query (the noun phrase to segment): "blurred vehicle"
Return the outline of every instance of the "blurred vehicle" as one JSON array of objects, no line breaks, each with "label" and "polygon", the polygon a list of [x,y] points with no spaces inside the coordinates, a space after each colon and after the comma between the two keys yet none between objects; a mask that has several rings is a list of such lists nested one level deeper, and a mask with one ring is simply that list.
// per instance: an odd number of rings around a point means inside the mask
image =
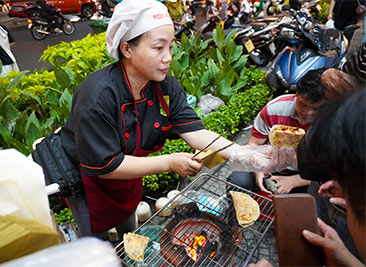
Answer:
[{"label": "blurred vehicle", "polygon": [[[220,8],[217,8],[217,7],[214,2],[209,0],[210,1],[205,2],[207,10],[206,15],[206,20],[204,24],[197,30],[204,36],[205,33],[212,33],[212,32],[215,28],[217,23],[219,23],[221,19],[220,14]],[[202,38],[204,39],[209,38],[213,35],[209,34],[208,36],[204,37]]]},{"label": "blurred vehicle", "polygon": [[75,28],[72,22],[63,15],[60,11],[60,9],[57,9],[57,12],[52,21],[46,19],[41,17],[27,18],[28,24],[29,22],[28,28],[30,28],[32,37],[37,40],[42,40],[48,35],[55,33],[63,33],[67,35],[71,35],[75,32]]},{"label": "blurred vehicle", "polygon": [[195,16],[193,16],[190,12],[186,11],[183,15],[181,20],[179,21],[174,21],[175,31],[175,37],[178,42],[181,38],[183,32],[188,37],[198,32],[195,26]]},{"label": "blurred vehicle", "polygon": [[[91,18],[96,10],[96,4],[97,0],[46,0],[47,4],[55,7],[60,9],[63,14],[79,14],[83,18],[87,18],[87,19]],[[34,18],[40,16],[38,8],[37,10],[36,0],[9,0],[6,4],[9,10],[8,17],[25,17]]]},{"label": "blurred vehicle", "polygon": [[296,24],[292,23],[287,25],[283,25],[280,34],[281,39],[284,39],[289,45],[282,50],[277,57],[275,63],[267,75],[267,83],[274,91],[275,96],[283,94],[296,92],[296,85],[299,80],[307,71],[322,68],[330,68],[334,67],[341,62],[349,49],[349,43],[344,34],[350,31],[354,31],[360,27],[356,25],[351,25],[347,27],[342,31],[335,29],[328,29],[321,24],[319,24],[308,15],[306,11],[299,11],[291,10],[297,20]]},{"label": "blurred vehicle", "polygon": [[282,43],[278,43],[279,35],[280,31],[283,25],[292,23],[295,20],[289,15],[284,15],[282,16],[270,16],[258,18],[254,20],[249,21],[243,25],[240,25],[239,30],[236,34],[234,39],[236,43],[244,46],[244,52],[250,54],[248,59],[251,64],[261,66],[266,66],[282,49]]},{"label": "blurred vehicle", "polygon": [[114,10],[115,5],[119,2],[117,1],[115,0],[99,0],[100,8],[98,11],[98,15],[108,18],[111,18],[112,15]]},{"label": "blurred vehicle", "polygon": [[221,9],[221,0],[202,0],[202,4],[201,5],[205,14],[206,13],[208,12],[208,7],[211,6],[215,7],[219,12]]},{"label": "blurred vehicle", "polygon": [[277,14],[281,13],[282,9],[282,8],[285,4],[285,1],[283,0],[268,0],[264,6],[263,9],[264,16],[274,15]]}]

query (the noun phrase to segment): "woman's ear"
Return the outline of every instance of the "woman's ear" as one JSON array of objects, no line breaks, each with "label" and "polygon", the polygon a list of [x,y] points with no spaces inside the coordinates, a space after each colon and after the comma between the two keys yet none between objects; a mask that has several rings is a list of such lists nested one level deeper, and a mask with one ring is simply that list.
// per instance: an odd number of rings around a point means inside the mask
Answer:
[{"label": "woman's ear", "polygon": [[131,52],[130,45],[126,42],[121,42],[119,48],[120,46],[120,50],[124,58],[129,58],[131,57],[131,53],[129,52]]}]

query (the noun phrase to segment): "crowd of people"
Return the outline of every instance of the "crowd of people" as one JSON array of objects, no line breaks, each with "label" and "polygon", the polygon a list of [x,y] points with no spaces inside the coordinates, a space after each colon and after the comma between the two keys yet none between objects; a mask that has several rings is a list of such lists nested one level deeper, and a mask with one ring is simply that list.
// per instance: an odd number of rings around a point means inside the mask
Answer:
[{"label": "crowd of people", "polygon": [[[167,139],[181,138],[194,149],[203,149],[209,140],[219,138],[218,134],[206,130],[200,118],[188,104],[184,90],[176,79],[167,75],[172,58],[172,49],[174,38],[173,13],[168,11],[170,5],[180,4],[182,0],[168,1],[165,5],[155,0],[123,0],[115,8],[106,33],[107,48],[110,56],[118,61],[90,75],[79,85],[74,94],[70,114],[60,133],[63,148],[80,171],[85,193],[66,198],[78,226],[79,236],[93,236],[106,240],[108,230],[115,226],[120,237],[127,232],[133,231],[135,226],[135,211],[142,196],[142,176],[170,171],[183,176],[194,176],[203,168],[203,163],[188,153],[178,153],[148,157],[152,153],[161,150]],[[319,209],[320,217],[324,216],[334,204],[344,207],[344,214],[337,214],[331,226],[319,219],[320,236],[304,228],[303,237],[325,251],[327,266],[362,266],[365,262],[365,159],[366,41],[355,54],[339,69],[321,69],[309,71],[297,84],[297,93],[278,97],[270,101],[259,113],[255,119],[248,145],[242,146],[235,144],[219,153],[227,161],[235,150],[245,150],[266,144],[271,127],[276,124],[300,127],[307,131],[298,149],[298,168],[289,168],[278,173],[258,172],[233,172],[228,181],[252,191],[281,194],[285,193],[308,192],[321,199],[328,204],[324,209]],[[216,150],[230,144],[230,140],[221,137],[210,148]],[[277,191],[271,192],[263,180],[268,179],[274,183]],[[7,36],[9,42],[13,41],[7,30],[0,26],[0,36]],[[270,266],[268,261],[262,260],[254,266]],[[10,57],[9,64],[15,63],[15,59]]]}]

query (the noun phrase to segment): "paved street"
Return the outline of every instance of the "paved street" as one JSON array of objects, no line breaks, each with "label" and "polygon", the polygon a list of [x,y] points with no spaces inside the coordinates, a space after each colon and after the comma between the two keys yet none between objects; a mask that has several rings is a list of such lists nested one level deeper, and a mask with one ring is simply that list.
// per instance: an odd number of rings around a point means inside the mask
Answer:
[{"label": "paved street", "polygon": [[88,33],[93,34],[93,30],[89,25],[89,21],[80,21],[74,23],[76,29],[74,34],[69,36],[62,33],[53,34],[46,37],[44,40],[40,41],[35,40],[31,35],[30,29],[27,28],[28,24],[25,19],[19,18],[9,18],[5,13],[0,13],[0,23],[6,26],[13,36],[15,40],[15,44],[11,48],[16,58],[20,70],[29,70],[33,71],[35,68],[40,69],[45,66],[43,62],[39,62],[39,59],[45,49],[49,46],[58,44],[62,41],[68,42],[84,38]]}]

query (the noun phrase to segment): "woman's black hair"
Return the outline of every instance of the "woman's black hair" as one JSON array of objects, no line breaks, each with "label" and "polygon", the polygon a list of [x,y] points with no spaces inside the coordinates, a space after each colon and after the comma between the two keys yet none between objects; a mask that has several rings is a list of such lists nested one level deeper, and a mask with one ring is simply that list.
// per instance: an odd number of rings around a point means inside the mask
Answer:
[{"label": "woman's black hair", "polygon": [[366,160],[365,156],[366,146],[365,138],[366,130],[366,90],[362,88],[347,96],[340,100],[332,102],[322,107],[316,119],[298,147],[298,165],[301,177],[305,179],[315,180],[319,179],[324,181],[331,179],[336,180],[342,187],[352,209],[357,219],[361,222],[365,222],[365,198]]},{"label": "woman's black hair", "polygon": [[[141,38],[144,34],[142,34],[126,42],[131,46],[134,47],[137,47],[139,43]],[[123,57],[123,55],[120,49],[120,45],[118,51],[119,55],[119,59],[122,59]]]},{"label": "woman's black hair", "polygon": [[309,71],[298,81],[297,86],[297,91],[299,95],[308,98],[313,103],[318,103],[324,100],[325,96],[325,92],[324,94],[325,89],[321,82],[321,77],[323,73],[326,69],[324,68],[319,68],[321,69],[311,70]]}]

